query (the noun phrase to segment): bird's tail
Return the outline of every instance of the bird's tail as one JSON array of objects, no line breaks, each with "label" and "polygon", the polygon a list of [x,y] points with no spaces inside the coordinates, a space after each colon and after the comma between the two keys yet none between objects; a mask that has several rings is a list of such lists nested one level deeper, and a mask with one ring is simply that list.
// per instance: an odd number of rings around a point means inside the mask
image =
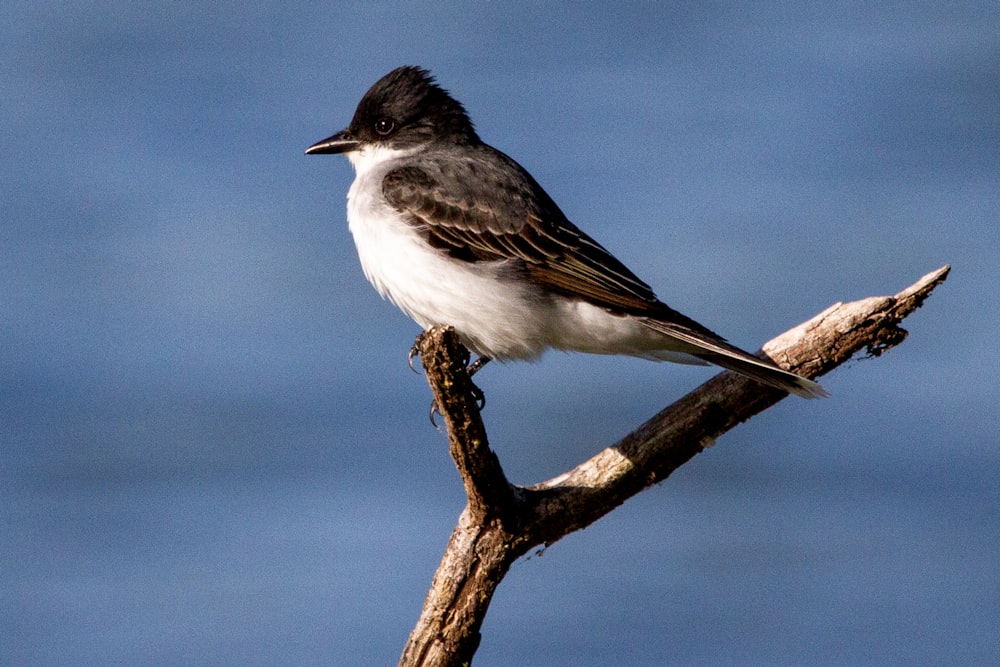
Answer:
[{"label": "bird's tail", "polygon": [[762,383],[808,399],[828,397],[829,393],[818,383],[782,369],[770,362],[754,356],[707,332],[702,332],[683,325],[649,318],[641,318],[642,324],[685,345],[685,352],[697,358],[743,375]]},{"label": "bird's tail", "polygon": [[705,353],[694,353],[697,357],[726,369],[741,374],[764,384],[775,387],[807,399],[828,397],[829,393],[818,383],[782,369],[755,357],[748,358],[740,355],[707,352]]}]

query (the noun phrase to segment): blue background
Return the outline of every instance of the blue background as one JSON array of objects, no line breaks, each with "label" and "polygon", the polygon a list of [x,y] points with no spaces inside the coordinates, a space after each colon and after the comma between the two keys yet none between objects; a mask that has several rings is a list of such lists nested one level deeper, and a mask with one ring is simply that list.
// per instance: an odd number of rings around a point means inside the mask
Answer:
[{"label": "blue background", "polygon": [[[954,274],[905,325],[912,337],[881,360],[854,362],[824,378],[831,400],[788,400],[721,439],[715,448],[596,524],[515,565],[493,601],[476,665],[1000,663],[1000,458],[997,324],[1000,199],[1000,11],[995,4],[857,5],[656,3],[538,8],[532,3],[104,3],[9,2],[0,40],[2,87],[0,285],[0,662],[13,665],[152,664],[394,664],[464,500],[443,436],[427,425],[428,388],[405,364],[416,327],[365,284],[346,225],[344,199],[353,175],[344,158],[303,156],[305,147],[348,124],[358,99],[378,77],[401,63],[427,66],[467,107],[484,139],[521,161],[574,220],[621,258],[673,306],[750,349],[838,301],[895,292],[947,262]],[[539,363],[489,367],[477,380],[489,397],[485,417],[494,446],[513,481],[532,484],[576,465],[712,375],[712,371],[626,359],[550,354]]]}]

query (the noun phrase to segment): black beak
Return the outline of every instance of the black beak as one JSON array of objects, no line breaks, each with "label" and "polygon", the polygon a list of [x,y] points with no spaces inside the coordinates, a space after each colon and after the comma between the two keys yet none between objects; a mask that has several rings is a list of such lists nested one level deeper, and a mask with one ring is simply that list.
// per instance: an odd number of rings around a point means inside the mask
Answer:
[{"label": "black beak", "polygon": [[359,148],[361,143],[356,140],[349,137],[348,130],[343,130],[306,148],[305,154],[334,154],[351,152]]}]

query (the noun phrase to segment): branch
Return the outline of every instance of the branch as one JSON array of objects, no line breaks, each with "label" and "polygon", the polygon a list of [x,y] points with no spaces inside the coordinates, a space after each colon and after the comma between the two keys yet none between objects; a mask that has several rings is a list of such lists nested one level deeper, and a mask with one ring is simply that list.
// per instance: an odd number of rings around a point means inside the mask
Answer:
[{"label": "branch", "polygon": [[476,402],[476,390],[466,370],[469,362],[469,354],[451,328],[437,327],[420,334],[417,341],[422,363],[434,396],[434,405],[443,415],[449,438],[449,448],[464,483],[471,511],[480,521],[490,513],[502,513],[512,508],[514,501],[514,488],[507,480],[497,457],[489,447],[487,436]]},{"label": "branch", "polygon": [[[448,428],[451,450],[470,500],[454,530],[427,597],[422,614],[401,656],[400,666],[445,666],[469,664],[480,641],[479,630],[494,592],[513,561],[533,548],[551,543],[594,522],[643,489],[662,480],[733,427],[783,399],[787,394],[730,372],[721,373],[665,409],[617,443],[564,474],[529,488],[511,486],[489,444],[475,401],[473,386],[465,370],[469,357],[451,328],[435,327],[417,341],[427,376]],[[810,378],[827,373],[864,348],[874,358],[903,341],[908,333],[899,327],[901,321],[920,306],[934,288],[948,277],[949,265],[928,274],[893,297],[873,297],[846,304],[838,303],[766,344],[762,352],[782,367]]]}]

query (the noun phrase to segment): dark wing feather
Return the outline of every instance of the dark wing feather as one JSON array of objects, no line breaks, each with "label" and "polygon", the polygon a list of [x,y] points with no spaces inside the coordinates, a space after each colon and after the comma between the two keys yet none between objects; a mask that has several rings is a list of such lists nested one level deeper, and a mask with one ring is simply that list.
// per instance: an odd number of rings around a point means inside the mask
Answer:
[{"label": "dark wing feather", "polygon": [[[418,165],[403,166],[389,172],[383,179],[383,194],[390,205],[406,215],[427,237],[429,243],[467,261],[513,260],[522,262],[527,275],[545,287],[569,294],[614,311],[657,318],[675,313],[657,299],[651,288],[601,246],[571,223],[547,194],[528,173],[509,157],[483,144],[465,155],[425,156]],[[710,333],[692,320],[679,316],[691,327]]]}]

